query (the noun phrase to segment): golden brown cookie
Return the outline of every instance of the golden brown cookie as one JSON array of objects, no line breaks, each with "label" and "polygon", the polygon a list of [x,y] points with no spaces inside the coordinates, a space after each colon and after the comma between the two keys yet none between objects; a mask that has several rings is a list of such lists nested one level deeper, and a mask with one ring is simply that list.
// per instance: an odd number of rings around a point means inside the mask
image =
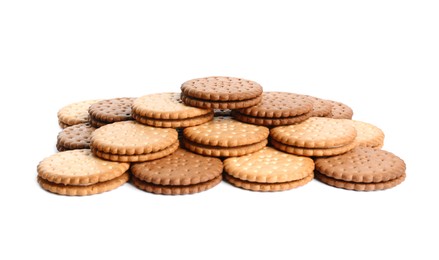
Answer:
[{"label": "golden brown cookie", "polygon": [[[76,150],[66,151],[57,153],[42,160],[37,167],[39,182],[43,188],[55,193],[67,195],[82,195],[95,194],[116,188],[124,182],[128,181],[126,177],[117,178],[121,176],[130,168],[128,163],[109,162],[98,158],[94,156],[89,149],[78,149]],[[61,186],[68,186],[65,189]]]},{"label": "golden brown cookie", "polygon": [[156,119],[143,117],[136,114],[133,114],[134,119],[139,122],[143,124],[152,126],[156,127],[173,128],[181,128],[194,126],[202,124],[212,120],[214,116],[213,112],[207,114],[195,117],[182,119]]},{"label": "golden brown cookie", "polygon": [[201,156],[180,148],[172,154],[166,157],[157,160],[141,163],[136,163],[131,166],[131,171],[136,179],[134,182],[137,187],[156,193],[165,194],[186,194],[198,192],[212,187],[213,184],[218,184],[221,179],[223,168],[221,160],[214,158]]},{"label": "golden brown cookie", "polygon": [[182,101],[186,104],[190,106],[202,108],[217,109],[237,109],[249,107],[253,106],[257,104],[261,101],[261,96],[259,96],[255,98],[245,100],[233,101],[216,101],[204,100],[195,98],[182,94],[181,97]]},{"label": "golden brown cookie", "polygon": [[324,117],[329,116],[332,110],[332,103],[327,101],[323,99],[318,98],[313,96],[305,95],[312,101],[313,105],[313,108],[311,112],[310,113],[310,117]]},{"label": "golden brown cookie", "polygon": [[327,100],[325,101],[332,105],[331,113],[328,115],[327,116],[327,117],[337,119],[352,119],[353,115],[353,111],[352,108],[351,108],[345,104],[337,101]]},{"label": "golden brown cookie", "polygon": [[303,156],[314,157],[331,156],[341,154],[346,152],[352,149],[358,145],[354,142],[352,142],[346,145],[337,147],[327,148],[309,148],[297,147],[283,144],[271,138],[270,142],[273,147],[281,151],[292,154]]},{"label": "golden brown cookie", "polygon": [[354,126],[357,132],[357,135],[355,139],[355,143],[359,146],[363,146],[375,148],[381,148],[384,144],[384,138],[385,136],[383,131],[379,128],[372,124],[356,120],[345,119],[341,119],[339,120],[344,120]]},{"label": "golden brown cookie", "polygon": [[405,178],[405,174],[406,166],[403,160],[392,153],[379,149],[359,146],[346,153],[331,157],[321,158],[315,159],[316,173],[316,177],[327,184],[342,188],[348,189],[369,191],[374,190],[391,188],[401,183]]},{"label": "golden brown cookie", "polygon": [[88,123],[79,124],[67,127],[60,132],[57,137],[57,142],[56,146],[58,151],[72,150],[75,149],[86,149],[90,148],[90,139],[91,133],[96,129]]},{"label": "golden brown cookie", "polygon": [[193,79],[185,82],[181,85],[181,90],[184,95],[188,97],[209,101],[236,101],[253,99],[261,95],[263,90],[261,85],[253,81],[239,78],[229,77],[210,77]]},{"label": "golden brown cookie", "polygon": [[312,113],[308,113],[301,115],[292,117],[280,118],[269,118],[255,117],[243,115],[236,111],[232,111],[232,115],[235,119],[246,123],[265,126],[278,126],[289,125],[299,123],[304,121],[310,117]]},{"label": "golden brown cookie", "polygon": [[89,120],[89,115],[88,110],[91,105],[95,103],[101,101],[99,100],[85,100],[87,101],[82,101],[70,104],[63,107],[59,110],[57,114],[60,126],[63,128],[63,126],[69,126],[78,124],[83,123],[87,123]]},{"label": "golden brown cookie", "polygon": [[263,140],[263,141],[248,145],[244,145],[232,147],[210,146],[195,143],[188,140],[184,138],[182,140],[183,147],[195,153],[208,156],[221,157],[229,157],[240,156],[258,151],[266,146],[268,142],[267,139]]},{"label": "golden brown cookie", "polygon": [[[131,159],[128,161],[138,161],[149,160],[151,155],[155,153],[161,156],[165,156],[176,150],[171,148],[173,147],[178,146],[178,134],[175,129],[165,128],[157,128],[143,125],[134,121],[123,121],[106,125],[97,129],[92,133],[90,145],[96,156],[101,156],[106,159],[118,160],[119,156],[123,162],[124,160]],[[105,154],[112,155],[117,155],[114,157],[106,158]],[[155,160],[158,156],[153,156]]]},{"label": "golden brown cookie", "polygon": [[224,169],[227,174],[233,178],[226,177],[231,183],[247,189],[265,191],[274,191],[297,187],[299,185],[307,183],[312,179],[314,167],[314,163],[312,159],[305,157],[297,156],[281,152],[270,147],[266,147],[254,153],[239,157],[228,158],[224,160]]},{"label": "golden brown cookie", "polygon": [[91,105],[88,110],[90,119],[90,123],[96,128],[108,124],[121,121],[132,120],[131,111],[131,107],[133,102],[135,98],[126,98],[116,98],[104,100],[98,102]]}]

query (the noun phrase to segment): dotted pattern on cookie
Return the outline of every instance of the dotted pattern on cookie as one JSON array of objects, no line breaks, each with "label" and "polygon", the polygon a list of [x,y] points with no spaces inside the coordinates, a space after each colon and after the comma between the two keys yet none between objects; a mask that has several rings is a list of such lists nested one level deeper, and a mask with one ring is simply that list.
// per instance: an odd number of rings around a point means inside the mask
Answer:
[{"label": "dotted pattern on cookie", "polygon": [[87,123],[83,123],[67,127],[60,132],[57,137],[57,142],[56,146],[59,152],[60,151],[75,149],[86,149],[90,148],[90,139],[91,133],[96,129]]},{"label": "dotted pattern on cookie", "polygon": [[287,145],[306,148],[332,148],[346,145],[352,142],[356,136],[356,130],[352,125],[343,121],[329,118],[313,117],[301,123],[293,125],[276,127],[271,130],[270,135],[274,140]]},{"label": "dotted pattern on cookie", "polygon": [[224,161],[224,168],[227,173],[232,176],[239,179],[254,182],[267,183],[286,182],[301,179],[311,174],[314,169],[314,163],[312,159],[305,157],[296,156],[278,151],[270,147],[265,147],[265,148],[257,152],[244,156],[233,158],[229,158]]},{"label": "dotted pattern on cookie", "polygon": [[227,117],[216,117],[211,121],[202,125],[186,128],[184,130],[184,137],[190,141],[196,143],[210,146],[233,147],[252,144],[255,143],[260,142],[268,137],[269,133],[268,128],[261,126],[257,126],[240,122]]},{"label": "dotted pattern on cookie", "polygon": [[291,117],[301,115],[307,113],[311,111],[313,107],[313,103],[311,99],[306,96],[292,93],[282,92],[265,92],[262,94],[262,98],[261,102],[254,106],[247,108],[237,110],[240,114],[254,117],[273,118],[280,118]]},{"label": "dotted pattern on cookie", "polygon": [[331,114],[332,108],[333,105],[329,102],[323,99],[307,95],[306,96],[312,101],[313,107],[313,108],[310,113],[311,113],[310,117],[325,117]]},{"label": "dotted pattern on cookie", "polygon": [[88,110],[91,105],[95,103],[101,101],[99,100],[85,100],[87,101],[82,101],[70,104],[60,109],[57,114],[58,118],[58,120],[62,123],[66,125],[73,125],[83,123],[87,123],[89,119],[89,115]]},{"label": "dotted pattern on cookie", "polygon": [[213,179],[222,174],[223,166],[222,161],[216,158],[200,156],[180,148],[170,155],[160,159],[143,163],[136,163],[131,166],[131,171],[134,176],[143,181],[159,185],[187,185],[205,182]]},{"label": "dotted pattern on cookie", "polygon": [[63,152],[60,152],[46,158],[39,163],[37,167],[38,176],[48,181],[55,183],[60,183],[68,185],[87,185],[112,179],[121,175],[128,170],[130,164],[126,163],[111,162],[100,159],[94,156],[89,149],[80,149]]},{"label": "dotted pattern on cookie", "polygon": [[147,95],[138,98],[133,104],[133,114],[140,115],[138,116],[154,119],[160,119],[171,120],[184,119],[196,117],[212,113],[212,109],[205,109],[194,107],[188,106],[184,104],[180,97],[180,93],[169,92],[171,93],[159,93]]},{"label": "dotted pattern on cookie", "polygon": [[315,160],[316,168],[317,171],[329,177],[341,180],[352,182],[371,183],[384,182],[401,177],[405,172],[406,166],[403,160],[391,153],[386,151],[368,147],[357,147],[347,153],[336,156],[324,158],[319,158]]},{"label": "dotted pattern on cookie", "polygon": [[100,101],[90,106],[88,111],[91,119],[104,123],[109,123],[128,120],[132,119],[131,112],[131,107],[133,102],[136,98],[116,98],[110,99]]},{"label": "dotted pattern on cookie", "polygon": [[375,148],[380,148],[383,146],[384,142],[384,138],[385,136],[383,131],[379,128],[369,123],[364,122],[355,120],[345,119],[339,119],[345,121],[348,123],[352,124],[355,128],[357,132],[357,136],[355,139],[356,144],[359,146],[363,146]]},{"label": "dotted pattern on cookie", "polygon": [[218,101],[235,101],[252,99],[261,95],[263,90],[261,85],[253,81],[239,78],[229,77],[207,77],[205,78],[199,78],[190,80],[183,83],[181,87],[182,92],[186,96],[205,100]]},{"label": "dotted pattern on cookie", "polygon": [[337,101],[327,100],[325,101],[329,102],[332,105],[331,112],[327,117],[337,119],[352,119],[353,115],[353,111],[352,108],[351,108],[345,104]]},{"label": "dotted pattern on cookie", "polygon": [[166,148],[175,143],[178,138],[178,134],[175,129],[167,128],[157,128],[140,124],[134,121],[122,121],[103,126],[97,129],[92,133],[91,140],[91,147],[104,153],[122,155],[137,155],[157,152]]}]

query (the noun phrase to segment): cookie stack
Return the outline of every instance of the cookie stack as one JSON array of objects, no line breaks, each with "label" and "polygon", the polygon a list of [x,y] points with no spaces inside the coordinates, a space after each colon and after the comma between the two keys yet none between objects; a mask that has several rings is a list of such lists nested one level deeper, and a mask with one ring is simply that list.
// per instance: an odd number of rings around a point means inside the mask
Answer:
[{"label": "cookie stack", "polygon": [[186,81],[180,86],[181,92],[157,93],[145,95],[138,98],[119,98],[78,102],[62,108],[58,113],[59,125],[64,128],[58,135],[56,146],[59,152],[41,161],[37,168],[39,182],[42,188],[55,193],[65,195],[85,195],[96,194],[116,188],[131,179],[134,186],[147,192],[172,195],[197,193],[217,186],[223,178],[231,185],[253,191],[284,191],[304,185],[315,179],[334,187],[363,191],[387,189],[400,184],[406,177],[404,162],[395,155],[380,149],[384,143],[384,132],[372,124],[352,119],[353,110],[343,103],[300,94],[283,92],[263,92],[262,86],[254,81],[230,77],[208,77]]}]

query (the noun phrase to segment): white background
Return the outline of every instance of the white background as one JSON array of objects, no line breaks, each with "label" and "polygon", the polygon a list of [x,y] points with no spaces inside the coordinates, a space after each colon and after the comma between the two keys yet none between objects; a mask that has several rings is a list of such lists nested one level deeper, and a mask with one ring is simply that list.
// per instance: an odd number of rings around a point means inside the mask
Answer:
[{"label": "white background", "polygon": [[[438,259],[438,212],[437,126],[438,96],[432,91],[439,86],[439,9],[436,1],[351,1],[153,1],[0,1],[0,75],[2,123],[0,214],[0,259],[21,259],[28,255],[40,259],[101,259],[105,258],[194,259],[323,259]],[[86,197],[64,197],[45,192],[36,183],[36,167],[39,161],[55,152],[56,135],[59,131],[56,114],[59,108],[72,102],[97,98],[132,97],[163,91],[179,91],[180,84],[188,79],[213,75],[235,76],[258,81],[266,90],[295,92],[344,102],[354,109],[354,118],[380,126],[386,135],[384,148],[404,159],[407,165],[407,181],[392,189],[376,192],[356,192],[333,188],[315,180],[301,188],[280,193],[261,193],[242,190],[223,183],[208,191],[190,196],[159,196],[140,191],[128,184],[108,193]]]}]

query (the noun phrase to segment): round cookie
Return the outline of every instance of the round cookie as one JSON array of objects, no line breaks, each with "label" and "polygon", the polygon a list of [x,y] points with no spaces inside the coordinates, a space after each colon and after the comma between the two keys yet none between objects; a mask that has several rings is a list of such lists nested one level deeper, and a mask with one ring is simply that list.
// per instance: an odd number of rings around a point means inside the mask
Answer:
[{"label": "round cookie", "polygon": [[157,160],[141,163],[136,163],[131,166],[131,172],[135,177],[139,188],[139,182],[144,182],[144,190],[151,190],[151,192],[164,194],[186,194],[198,192],[205,189],[210,188],[212,183],[219,183],[217,179],[221,180],[223,165],[220,159],[210,157],[206,157],[195,154],[180,148],[170,155],[166,157]]},{"label": "round cookie", "polygon": [[357,146],[357,142],[352,142],[346,145],[337,147],[327,148],[309,148],[297,147],[283,144],[271,138],[270,142],[273,147],[281,151],[301,156],[315,157],[330,156],[341,154],[346,152],[352,149]]},{"label": "round cookie", "polygon": [[216,117],[211,121],[201,125],[183,129],[184,137],[188,140],[195,143],[208,146],[231,147],[235,147],[244,145],[248,145],[260,142],[267,139],[269,132],[268,128],[261,126],[257,126],[240,122],[227,117]]},{"label": "round cookie", "polygon": [[191,118],[181,119],[153,119],[140,116],[136,114],[133,114],[133,118],[137,121],[143,124],[152,126],[156,127],[173,128],[181,128],[194,126],[202,124],[212,120],[214,116],[213,112],[207,114]]},{"label": "round cookie", "polygon": [[345,121],[353,125],[357,131],[357,135],[355,139],[355,142],[357,146],[363,146],[375,148],[380,148],[383,146],[384,142],[384,138],[385,136],[383,131],[379,128],[369,123],[364,122],[355,120],[345,119],[339,119]]},{"label": "round cookie", "polygon": [[69,126],[82,123],[87,123],[89,120],[89,115],[88,110],[91,105],[95,103],[101,101],[99,100],[85,100],[87,101],[82,101],[70,104],[63,107],[59,110],[57,114],[60,126]]},{"label": "round cookie", "polygon": [[253,99],[260,96],[263,90],[261,85],[253,81],[239,78],[229,77],[209,77],[193,79],[185,82],[181,85],[181,91],[185,96],[197,99],[213,101],[237,101]]},{"label": "round cookie", "polygon": [[268,143],[267,139],[263,140],[263,141],[248,145],[243,145],[235,147],[222,147],[208,146],[195,143],[187,140],[188,139],[183,138],[182,141],[184,147],[189,150],[198,154],[209,156],[222,157],[231,157],[240,156],[252,153],[257,151],[265,147]]},{"label": "round cookie", "polygon": [[270,136],[276,141],[283,144],[297,147],[310,148],[331,148],[344,146],[354,141],[357,134],[355,128],[350,124],[341,120],[331,119],[332,118],[312,117],[301,123],[294,125],[276,127],[270,130]]},{"label": "round cookie", "polygon": [[266,147],[254,153],[239,157],[228,158],[224,160],[224,171],[231,177],[227,178],[233,184],[239,185],[241,187],[253,190],[268,191],[283,190],[296,187],[301,184],[303,185],[312,179],[314,167],[314,163],[312,159],[305,157],[297,156],[281,152],[270,147]]},{"label": "round cookie", "polygon": [[356,190],[374,190],[390,188],[399,184],[405,179],[405,174],[406,166],[403,160],[392,153],[383,150],[367,147],[363,147],[359,146],[346,153],[336,156],[316,159],[315,164],[316,172],[320,173],[319,178],[326,183],[338,187]]},{"label": "round cookie", "polygon": [[304,121],[310,117],[312,113],[308,113],[301,115],[292,117],[282,118],[270,118],[254,117],[240,114],[240,113],[236,111],[232,111],[232,116],[239,121],[251,124],[266,126],[278,126],[289,125],[299,123]]},{"label": "round cookie", "polygon": [[307,95],[306,96],[312,101],[313,105],[313,108],[311,112],[310,117],[325,117],[329,115],[331,113],[333,105],[329,102],[326,101],[326,100],[311,96]]},{"label": "round cookie", "polygon": [[345,104],[337,101],[327,100],[325,101],[332,105],[331,112],[327,117],[337,119],[352,119],[353,115],[353,111],[352,108],[351,108]]},{"label": "round cookie", "polygon": [[83,123],[75,125],[64,128],[58,135],[57,138],[57,142],[56,146],[58,151],[62,151],[76,149],[86,149],[90,148],[90,139],[91,133],[96,129],[88,123]]},{"label": "round cookie", "polygon": [[131,120],[132,119],[131,112],[131,107],[133,102],[135,98],[126,98],[116,98],[104,100],[98,102],[91,105],[88,110],[90,118],[90,123],[95,127],[99,127],[110,123],[122,121]]},{"label": "round cookie", "polygon": [[311,99],[303,95],[285,92],[265,92],[262,94],[262,98],[261,102],[254,106],[247,108],[237,110],[240,114],[249,116],[253,117],[266,118],[285,118],[292,117],[305,114],[312,110],[313,106]]},{"label": "round cookie", "polygon": [[262,99],[262,97],[260,96],[250,99],[245,100],[233,101],[214,101],[198,99],[182,94],[181,97],[182,101],[186,104],[190,106],[202,108],[217,109],[239,109],[253,106],[258,104]]},{"label": "round cookie", "polygon": [[[161,152],[159,156],[165,156],[176,150],[171,148],[172,147],[178,145],[178,134],[175,129],[165,128],[157,128],[143,125],[134,121],[123,121],[106,125],[97,129],[92,133],[90,145],[96,156],[101,156],[106,159],[104,154],[116,155],[115,159],[119,156],[123,156],[123,161],[139,161],[148,160],[150,154]],[[155,155],[153,159],[157,159]]]}]

